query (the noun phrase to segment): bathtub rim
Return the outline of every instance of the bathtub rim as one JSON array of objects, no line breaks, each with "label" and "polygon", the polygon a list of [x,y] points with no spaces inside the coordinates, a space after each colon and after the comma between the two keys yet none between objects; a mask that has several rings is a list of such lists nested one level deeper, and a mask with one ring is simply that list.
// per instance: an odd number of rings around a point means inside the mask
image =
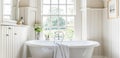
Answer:
[{"label": "bathtub rim", "polygon": [[[56,46],[54,42],[55,41],[47,41],[35,40],[32,40],[25,42],[25,45],[32,47],[52,47]],[[79,46],[81,45],[77,46],[73,46],[64,44],[63,45],[69,46],[67,47],[78,48],[86,48],[87,47],[92,48],[100,46],[100,45],[101,44],[96,41],[84,40],[85,41],[88,42],[93,42],[94,44],[89,45],[85,45]],[[33,42],[37,41],[43,42],[46,43],[44,42],[49,42],[53,44],[54,45],[44,45],[33,43]],[[83,42],[83,41],[83,40],[80,41],[62,41],[65,42]]]}]

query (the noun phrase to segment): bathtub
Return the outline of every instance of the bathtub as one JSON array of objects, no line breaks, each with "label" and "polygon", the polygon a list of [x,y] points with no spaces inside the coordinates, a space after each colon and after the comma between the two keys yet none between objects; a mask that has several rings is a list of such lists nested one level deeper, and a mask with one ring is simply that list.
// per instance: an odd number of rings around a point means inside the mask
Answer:
[{"label": "bathtub", "polygon": [[[60,43],[69,47],[69,53],[70,51],[69,55],[70,53],[70,58],[92,58],[92,56],[94,48],[100,45],[98,42],[92,41],[63,41],[65,42]],[[37,40],[34,40],[30,41],[26,42],[26,43],[29,48],[32,58],[53,58],[53,47],[56,46],[54,42],[52,41],[43,41]]]}]

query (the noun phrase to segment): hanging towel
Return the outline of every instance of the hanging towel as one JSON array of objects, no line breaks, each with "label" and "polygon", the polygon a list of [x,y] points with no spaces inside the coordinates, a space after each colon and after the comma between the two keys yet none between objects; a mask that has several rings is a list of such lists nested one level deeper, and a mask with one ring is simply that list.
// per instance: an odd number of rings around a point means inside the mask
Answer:
[{"label": "hanging towel", "polygon": [[54,58],[69,58],[69,47],[68,46],[57,43],[56,42],[56,46],[54,48]]}]

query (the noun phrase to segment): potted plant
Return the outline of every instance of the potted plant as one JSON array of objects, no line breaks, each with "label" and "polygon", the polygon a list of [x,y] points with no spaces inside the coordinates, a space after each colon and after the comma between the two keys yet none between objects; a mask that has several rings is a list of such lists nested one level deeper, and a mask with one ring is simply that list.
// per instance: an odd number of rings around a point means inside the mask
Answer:
[{"label": "potted plant", "polygon": [[39,24],[35,24],[34,29],[36,33],[36,40],[39,40],[40,34],[41,30],[42,32],[42,28]]}]

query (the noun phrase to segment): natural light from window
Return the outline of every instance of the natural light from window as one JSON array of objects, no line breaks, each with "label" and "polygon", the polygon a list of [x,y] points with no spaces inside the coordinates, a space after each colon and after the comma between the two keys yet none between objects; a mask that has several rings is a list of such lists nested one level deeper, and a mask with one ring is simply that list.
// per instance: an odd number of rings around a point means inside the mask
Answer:
[{"label": "natural light from window", "polygon": [[8,20],[12,19],[11,18],[12,10],[11,6],[12,8],[12,0],[3,0],[3,19]]},{"label": "natural light from window", "polygon": [[74,32],[74,26],[75,28],[74,23],[76,12],[76,4],[75,2],[77,1],[73,0],[42,0],[41,5],[42,3],[41,8],[41,12],[43,13],[41,13],[43,25],[43,33],[45,38],[48,37],[49,37],[50,40],[54,40],[55,34],[57,32],[62,32],[64,35],[64,40],[71,40],[75,37]]}]

